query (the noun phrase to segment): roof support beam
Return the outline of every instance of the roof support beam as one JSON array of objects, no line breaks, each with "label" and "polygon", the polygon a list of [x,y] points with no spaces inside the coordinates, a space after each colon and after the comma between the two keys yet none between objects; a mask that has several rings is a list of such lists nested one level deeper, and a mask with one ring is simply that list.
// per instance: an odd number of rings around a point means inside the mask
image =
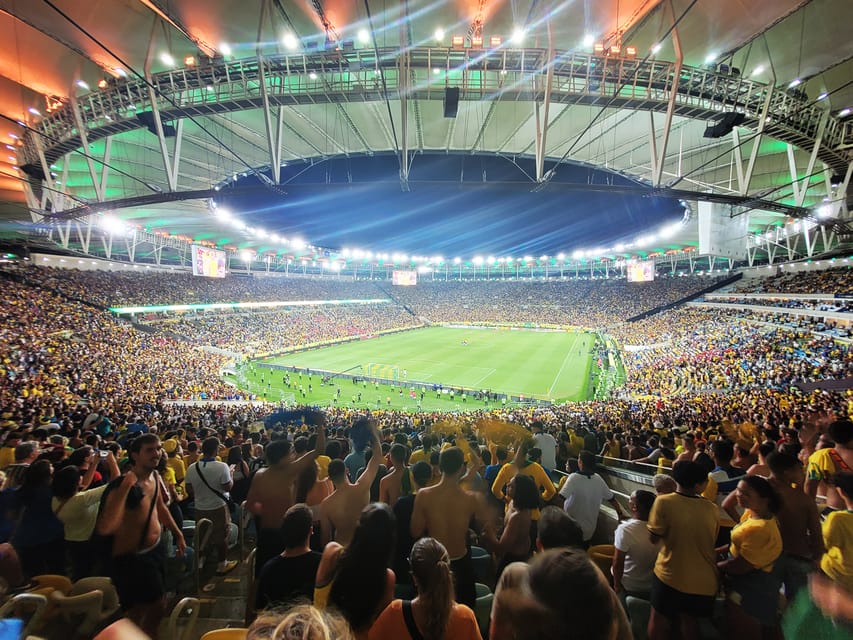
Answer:
[{"label": "roof support beam", "polygon": [[175,130],[174,159],[170,154],[161,118],[156,96],[153,87],[149,84],[148,91],[156,134],[158,139],[167,179],[169,190],[173,192],[178,190],[177,179],[181,154],[181,149],[183,126],[183,119],[177,119]]},{"label": "roof support beam", "polygon": [[[400,183],[402,191],[410,192],[409,181],[408,128],[408,94],[411,77],[410,58],[407,47],[398,58],[399,87],[398,92],[400,103],[401,125],[400,156]],[[405,29],[406,21],[400,21],[401,36],[405,36]]]},{"label": "roof support beam", "polygon": [[258,62],[259,85],[263,104],[263,115],[267,141],[270,158],[271,176],[274,183],[279,185],[280,181],[281,153],[283,128],[283,108],[278,106],[277,111],[275,128],[273,128],[273,115],[270,103],[268,89],[266,85],[266,76],[264,70],[264,59],[259,53]]},{"label": "roof support beam", "polygon": [[[547,68],[543,104],[542,108],[544,112],[540,119],[540,108],[538,100],[534,102],[534,109],[536,129],[536,151],[535,155],[536,167],[536,181],[541,183],[545,179],[544,172],[548,128],[555,59],[555,54],[551,21],[549,16],[547,23],[548,48],[547,53]],[[533,79],[534,84],[539,77],[538,73]]]},{"label": "roof support beam", "polygon": [[82,119],[78,102],[75,96],[71,96],[69,99],[75,124],[79,134],[84,156],[86,160],[96,197],[99,202],[103,202],[105,198],[101,183],[94,166],[94,162],[89,151],[88,137],[86,130],[86,126]]},{"label": "roof support beam", "polygon": [[757,131],[752,146],[746,171],[744,174],[742,158],[739,149],[741,143],[737,127],[732,128],[732,133],[734,148],[733,150],[737,172],[739,191],[740,195],[748,195],[758,154],[772,99],[774,89],[772,85],[767,87],[765,101],[759,119]]},{"label": "roof support beam", "polygon": [[678,85],[684,58],[673,4],[671,0],[668,4],[673,23],[672,40],[676,56],[669,97],[664,123],[663,138],[655,168],[653,179],[654,186],[660,186],[665,162],[667,149],[678,92]]}]

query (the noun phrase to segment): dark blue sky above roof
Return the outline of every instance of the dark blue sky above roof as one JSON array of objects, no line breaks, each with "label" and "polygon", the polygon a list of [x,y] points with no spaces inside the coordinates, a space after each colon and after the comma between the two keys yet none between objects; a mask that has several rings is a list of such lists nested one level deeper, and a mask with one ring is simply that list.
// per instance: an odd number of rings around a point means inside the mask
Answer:
[{"label": "dark blue sky above roof", "polygon": [[[533,158],[462,154],[424,153],[412,156],[408,193],[400,189],[398,156],[386,155],[332,158],[312,164],[297,161],[282,168],[283,195],[265,187],[236,193],[223,186],[216,204],[227,207],[246,223],[286,237],[299,236],[316,246],[435,255],[549,255],[581,249],[602,248],[628,241],[680,219],[683,211],[678,201],[652,196],[647,189],[619,175],[563,162],[546,189],[535,191]],[[236,185],[243,188],[259,181],[252,176],[237,179]]]}]

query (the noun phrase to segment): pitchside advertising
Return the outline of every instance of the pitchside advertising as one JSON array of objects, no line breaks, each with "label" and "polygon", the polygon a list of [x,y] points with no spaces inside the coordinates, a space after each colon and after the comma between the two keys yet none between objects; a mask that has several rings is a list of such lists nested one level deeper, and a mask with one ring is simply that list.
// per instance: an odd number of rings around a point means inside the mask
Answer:
[{"label": "pitchside advertising", "polygon": [[227,270],[227,263],[226,252],[194,244],[191,246],[192,252],[192,261],[193,275],[220,278],[225,278]]},{"label": "pitchside advertising", "polygon": [[392,273],[392,285],[409,286],[416,285],[417,281],[417,272],[412,270],[394,270]]}]

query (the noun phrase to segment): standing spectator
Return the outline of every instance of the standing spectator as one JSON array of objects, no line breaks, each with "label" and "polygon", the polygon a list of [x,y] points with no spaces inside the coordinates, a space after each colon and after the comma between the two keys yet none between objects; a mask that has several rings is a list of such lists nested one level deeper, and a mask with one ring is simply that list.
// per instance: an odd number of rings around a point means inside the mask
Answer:
[{"label": "standing spectator", "polygon": [[467,534],[472,517],[484,521],[477,497],[461,488],[459,481],[465,472],[464,455],[459,447],[451,447],[440,453],[439,462],[442,480],[436,485],[420,489],[416,495],[410,530],[415,539],[428,533],[443,544],[450,554],[457,602],[474,608],[476,604],[475,576]]},{"label": "standing spectator", "polygon": [[383,477],[380,481],[380,500],[393,508],[397,500],[402,496],[409,495],[412,491],[411,475],[409,469],[406,464],[407,450],[406,446],[402,444],[393,444],[390,449],[389,454],[390,459],[393,466],[393,471]]},{"label": "standing spectator", "polygon": [[56,517],[51,508],[52,495],[51,484],[52,467],[49,461],[42,459],[28,465],[23,477],[23,483],[17,492],[19,516],[18,524],[11,541],[19,556],[23,572],[30,577],[43,574],[64,574],[65,562],[65,548],[62,522]]},{"label": "standing spectator", "polygon": [[656,561],[652,582],[651,599],[652,609],[648,630],[650,640],[663,640],[679,637],[683,640],[694,640],[698,638],[698,618],[711,617],[718,585],[714,542],[718,531],[718,510],[714,504],[700,496],[708,481],[707,473],[697,462],[681,461],[673,465],[673,473],[677,486],[677,492],[657,497],[649,517],[648,529],[654,541],[660,540],[661,548]]},{"label": "standing spectator", "polygon": [[817,495],[819,486],[823,483],[826,490],[827,506],[836,509],[845,509],[844,501],[830,481],[835,474],[853,471],[853,422],[848,417],[832,422],[827,429],[827,433],[834,443],[834,447],[828,447],[816,450],[808,459],[807,478],[805,485],[805,491],[814,500]]},{"label": "standing spectator", "polygon": [[217,573],[223,575],[236,567],[237,562],[227,560],[230,525],[229,499],[227,495],[233,484],[230,470],[227,464],[216,460],[220,442],[217,437],[209,437],[202,442],[202,458],[188,468],[185,480],[189,493],[194,497],[196,521],[206,518],[212,522],[211,540],[216,547],[218,555]]},{"label": "standing spectator", "polygon": [[853,473],[842,473],[835,476],[834,483],[837,490],[845,502],[847,509],[843,511],[837,511],[830,514],[823,525],[823,535],[826,551],[821,559],[820,567],[825,574],[849,593],[853,595]]},{"label": "standing spectator", "polygon": [[178,549],[178,555],[182,557],[186,548],[182,532],[174,523],[160,489],[161,483],[156,471],[162,453],[159,438],[154,434],[144,434],[134,439],[127,448],[131,466],[123,478],[111,481],[105,493],[104,502],[97,519],[96,532],[103,536],[111,536],[111,568],[110,573],[127,616],[152,638],[156,640],[165,607],[165,549],[160,543],[163,527],[171,531]]},{"label": "standing spectator", "polygon": [[578,459],[579,470],[569,476],[560,491],[560,495],[564,498],[564,509],[580,526],[583,532],[585,544],[588,545],[596,530],[601,503],[607,502],[614,508],[620,521],[624,516],[623,510],[616,500],[615,496],[600,476],[595,471],[595,454],[588,450],[581,450]]},{"label": "standing spectator", "polygon": [[739,524],[732,530],[731,541],[726,558],[717,563],[718,568],[723,576],[726,590],[726,614],[730,636],[739,640],[779,637],[778,599],[780,580],[773,570],[774,563],[782,553],[782,537],[774,514],[781,506],[779,496],[765,478],[756,475],[743,478],[736,489],[737,499],[744,512]]},{"label": "standing spectator", "polygon": [[540,449],[542,453],[542,465],[546,471],[550,473],[556,468],[556,460],[557,444],[555,438],[549,433],[544,431],[542,422],[537,420],[532,423],[531,427],[533,434],[533,441],[536,447]]},{"label": "standing spectator", "polygon": [[[83,474],[76,465],[68,465],[56,471],[53,480],[53,494],[52,509],[64,526],[64,533],[71,563],[71,578],[75,582],[81,578],[101,574],[97,572],[101,565],[102,559],[98,557],[97,550],[90,540],[95,527],[101,498],[107,488],[106,484],[88,490],[97,465],[94,461],[89,461],[88,470]],[[119,477],[119,470],[114,455],[109,451],[105,460],[110,472],[110,480]]]},{"label": "standing spectator", "polygon": [[393,567],[398,584],[410,584],[410,575],[408,559],[414,542],[410,530],[410,526],[417,491],[429,484],[432,476],[432,469],[428,462],[421,461],[410,467],[413,486],[413,492],[399,497],[393,506],[397,529],[397,541]]},{"label": "standing spectator", "polygon": [[628,502],[632,518],[619,524],[616,530],[614,541],[615,550],[611,569],[614,589],[624,604],[628,595],[645,600],[650,598],[653,571],[660,546],[650,540],[647,523],[656,495],[648,491],[638,490],[632,493]]},{"label": "standing spectator", "polygon": [[390,507],[382,503],[373,503],[363,509],[349,545],[345,548],[336,542],[329,543],[324,550],[317,573],[313,603],[319,608],[331,607],[342,613],[349,623],[358,638],[367,638],[367,633],[377,617],[392,600],[396,578],[389,566],[395,545],[395,528],[394,517]]},{"label": "standing spectator", "polygon": [[372,436],[372,455],[365,470],[354,484],[347,479],[345,463],[339,460],[332,460],[329,465],[328,474],[335,487],[335,491],[322,501],[320,507],[322,541],[327,543],[333,540],[343,545],[349,545],[363,509],[370,503],[370,489],[379,469],[381,457],[381,449],[378,432],[374,421],[366,421]]},{"label": "standing spectator", "polygon": [[518,474],[507,484],[507,494],[511,499],[504,521],[503,531],[498,539],[494,530],[493,521],[488,520],[483,532],[483,541],[489,550],[502,556],[495,575],[499,577],[505,567],[515,561],[527,562],[534,548],[536,537],[536,522],[532,517],[532,511],[538,510],[539,502],[538,490],[531,477],[523,474]]}]

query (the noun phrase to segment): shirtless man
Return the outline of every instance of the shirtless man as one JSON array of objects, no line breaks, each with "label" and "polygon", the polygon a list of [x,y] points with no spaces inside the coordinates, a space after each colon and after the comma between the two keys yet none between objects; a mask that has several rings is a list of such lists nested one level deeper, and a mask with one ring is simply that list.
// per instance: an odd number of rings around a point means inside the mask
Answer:
[{"label": "shirtless man", "polygon": [[129,444],[128,453],[132,467],[123,477],[112,481],[104,493],[104,501],[97,520],[96,529],[100,535],[111,536],[111,576],[128,617],[152,638],[157,639],[160,622],[165,610],[165,553],[160,541],[162,528],[171,530],[178,549],[178,556],[183,556],[186,546],[183,536],[170,514],[160,487],[162,483],[156,470],[162,453],[160,441],[155,434],[143,434]]},{"label": "shirtless man", "polygon": [[769,481],[782,498],[782,508],[776,515],[779,525],[783,543],[783,552],[774,567],[774,571],[778,571],[785,587],[786,598],[790,603],[800,589],[807,586],[809,574],[813,573],[824,551],[824,547],[820,519],[815,502],[804,493],[799,485],[803,477],[801,464],[795,456],[774,452],[767,455],[767,463],[771,473]]},{"label": "shirtless man", "polygon": [[393,471],[382,478],[380,482],[379,501],[386,503],[393,508],[398,498],[411,492],[412,485],[409,470],[405,463],[407,448],[403,445],[398,443],[391,446],[389,454],[391,464],[393,465]]},{"label": "shirtless man", "polygon": [[413,540],[428,535],[445,545],[451,560],[457,601],[474,609],[476,602],[475,579],[467,534],[472,518],[481,523],[485,522],[484,511],[485,505],[474,495],[462,489],[459,482],[465,473],[464,454],[458,447],[451,447],[440,453],[439,464],[441,479],[436,485],[420,489],[416,495],[410,528]]},{"label": "shirtless man", "polygon": [[265,453],[269,466],[258,471],[252,479],[246,501],[249,511],[256,516],[257,538],[257,548],[255,560],[255,568],[258,575],[266,562],[285,550],[285,543],[281,536],[281,524],[286,512],[294,503],[294,482],[309,465],[315,464],[316,457],[325,451],[325,415],[319,412],[311,412],[305,416],[306,423],[316,425],[316,441],[314,449],[295,459],[291,443],[286,440],[274,440],[266,446]]},{"label": "shirtless man", "polygon": [[695,442],[695,435],[692,433],[687,433],[682,436],[682,444],[683,450],[676,458],[673,462],[673,464],[684,460],[693,461],[697,450]]},{"label": "shirtless man", "polygon": [[360,420],[366,420],[370,430],[372,455],[364,471],[354,484],[347,477],[346,466],[342,460],[332,460],[328,468],[328,474],[335,487],[335,491],[324,499],[320,506],[321,538],[324,546],[331,541],[336,541],[345,547],[350,543],[362,510],[370,503],[370,488],[377,474],[382,457],[380,441],[375,421],[365,418]]}]

